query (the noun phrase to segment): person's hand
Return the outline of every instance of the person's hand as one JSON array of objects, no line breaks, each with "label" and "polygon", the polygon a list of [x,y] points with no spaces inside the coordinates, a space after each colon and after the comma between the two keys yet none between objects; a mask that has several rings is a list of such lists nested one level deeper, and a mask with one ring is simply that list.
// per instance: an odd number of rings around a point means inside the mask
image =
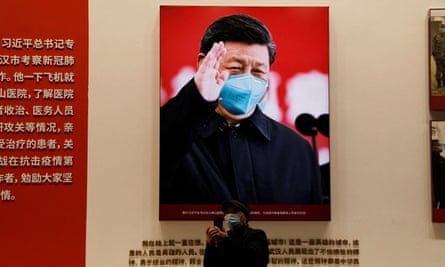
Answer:
[{"label": "person's hand", "polygon": [[207,228],[206,232],[206,236],[207,236],[206,240],[209,245],[217,245],[220,241],[226,237],[227,237],[227,233],[223,231],[219,228],[216,226],[211,226]]},{"label": "person's hand", "polygon": [[220,62],[226,53],[226,49],[223,42],[218,42],[220,43],[215,43],[208,53],[202,60],[199,65],[197,72],[194,77],[196,85],[201,95],[205,100],[210,102],[218,99],[221,89],[224,83],[227,79],[229,75],[228,71],[220,71]]}]

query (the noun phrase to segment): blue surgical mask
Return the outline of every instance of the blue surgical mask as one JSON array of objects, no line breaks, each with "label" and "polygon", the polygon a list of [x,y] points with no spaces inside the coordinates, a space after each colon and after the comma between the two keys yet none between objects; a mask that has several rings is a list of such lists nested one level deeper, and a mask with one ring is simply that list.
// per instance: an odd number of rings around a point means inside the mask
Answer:
[{"label": "blue surgical mask", "polygon": [[226,229],[229,230],[233,230],[241,226],[242,226],[241,219],[240,215],[231,213],[230,213],[226,215],[225,214],[224,221],[226,225]]},{"label": "blue surgical mask", "polygon": [[237,115],[244,115],[252,111],[259,102],[263,97],[266,92],[267,88],[267,82],[248,73],[247,74],[233,75],[229,76],[222,89],[220,93],[220,100],[223,107],[232,114]]}]

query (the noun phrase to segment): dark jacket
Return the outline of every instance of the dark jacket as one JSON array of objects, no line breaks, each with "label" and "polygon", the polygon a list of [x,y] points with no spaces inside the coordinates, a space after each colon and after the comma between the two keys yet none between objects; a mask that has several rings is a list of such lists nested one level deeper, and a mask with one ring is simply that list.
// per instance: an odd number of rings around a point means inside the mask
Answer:
[{"label": "dark jacket", "polygon": [[293,130],[273,120],[265,115],[257,108],[253,115],[236,126],[228,126],[223,118],[215,112],[216,102],[207,102],[201,96],[192,79],[179,93],[161,108],[160,127],[160,204],[176,203],[192,204],[219,203],[229,199],[239,199],[252,204],[318,204],[322,202],[322,188],[319,167],[310,144]]},{"label": "dark jacket", "polygon": [[245,226],[233,232],[229,232],[229,237],[225,238],[216,246],[207,245],[205,250],[204,261],[204,267],[263,267],[267,266],[269,256],[268,241],[265,233],[263,230],[253,229],[247,226]]},{"label": "dark jacket", "polygon": [[442,33],[440,32],[433,37],[432,44],[432,54],[436,61],[440,61],[441,62],[445,60],[445,33]]}]

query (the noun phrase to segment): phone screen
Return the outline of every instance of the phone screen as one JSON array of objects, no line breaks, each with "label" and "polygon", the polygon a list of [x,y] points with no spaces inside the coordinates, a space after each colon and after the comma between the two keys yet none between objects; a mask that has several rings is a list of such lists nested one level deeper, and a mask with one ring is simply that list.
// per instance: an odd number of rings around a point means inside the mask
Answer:
[{"label": "phone screen", "polygon": [[221,230],[222,230],[223,220],[223,218],[219,217],[215,217],[214,220],[214,226],[216,226]]}]

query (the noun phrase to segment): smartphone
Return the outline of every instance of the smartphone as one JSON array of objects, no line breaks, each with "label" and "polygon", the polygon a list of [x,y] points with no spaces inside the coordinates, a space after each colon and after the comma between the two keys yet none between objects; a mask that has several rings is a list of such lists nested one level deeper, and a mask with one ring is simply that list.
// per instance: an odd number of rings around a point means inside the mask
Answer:
[{"label": "smartphone", "polygon": [[217,226],[221,231],[223,226],[223,221],[224,219],[220,217],[216,217],[213,219],[214,225],[215,226]]}]

